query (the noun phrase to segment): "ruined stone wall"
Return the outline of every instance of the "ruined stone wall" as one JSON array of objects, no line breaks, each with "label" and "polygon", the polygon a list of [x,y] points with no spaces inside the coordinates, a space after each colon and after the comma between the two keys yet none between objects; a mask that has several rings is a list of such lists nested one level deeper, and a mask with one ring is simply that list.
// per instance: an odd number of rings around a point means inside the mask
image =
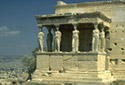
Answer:
[{"label": "ruined stone wall", "polygon": [[110,2],[93,2],[77,4],[72,4],[60,6],[58,5],[57,4],[55,13],[57,14],[74,13],[79,13],[90,12],[99,11],[103,13],[107,16],[111,18],[112,20],[109,34],[107,35],[110,35],[106,37],[107,40],[106,44],[107,44],[106,48],[107,56],[110,57],[109,66],[110,69],[116,77],[117,79],[118,77],[116,76],[120,76],[121,75],[117,73],[119,72],[123,76],[121,71],[125,71],[125,42],[125,2],[119,2],[121,1],[114,2],[108,1]]}]

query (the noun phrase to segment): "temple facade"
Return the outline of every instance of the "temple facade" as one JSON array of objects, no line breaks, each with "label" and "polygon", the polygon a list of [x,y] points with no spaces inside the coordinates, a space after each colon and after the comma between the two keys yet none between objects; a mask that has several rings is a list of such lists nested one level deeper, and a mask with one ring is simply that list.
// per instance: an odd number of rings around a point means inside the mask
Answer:
[{"label": "temple facade", "polygon": [[[37,25],[39,29],[38,38],[39,50],[36,54],[36,69],[32,77],[32,81],[35,82],[40,82],[49,85],[47,84],[58,85],[108,85],[112,82],[116,80],[125,80],[125,32],[124,34],[125,28],[125,1],[112,1],[96,2],[92,2],[76,4],[68,4],[61,1],[58,1],[57,5],[55,6],[56,10],[55,9],[55,14],[49,15],[40,15],[36,16],[37,24]],[[45,34],[43,31],[43,27],[44,27],[48,30],[46,40],[47,49],[46,51],[44,50],[45,44],[44,46],[45,39],[44,41]],[[53,29],[53,34],[52,32]]]}]

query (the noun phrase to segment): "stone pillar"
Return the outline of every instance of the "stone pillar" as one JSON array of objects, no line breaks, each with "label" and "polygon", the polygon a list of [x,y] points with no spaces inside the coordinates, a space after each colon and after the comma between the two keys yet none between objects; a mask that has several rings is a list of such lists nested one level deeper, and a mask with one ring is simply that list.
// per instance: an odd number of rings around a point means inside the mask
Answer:
[{"label": "stone pillar", "polygon": [[38,35],[38,39],[39,51],[43,52],[44,50],[44,34],[42,30],[42,26],[39,26],[40,31],[39,31]]},{"label": "stone pillar", "polygon": [[92,51],[97,52],[98,52],[99,39],[99,35],[98,24],[94,24],[95,30],[94,28],[93,33],[92,46]]},{"label": "stone pillar", "polygon": [[75,30],[71,33],[73,33],[72,40],[72,51],[74,52],[78,52],[79,48],[79,31],[77,29],[77,24],[75,24],[73,25]]},{"label": "stone pillar", "polygon": [[47,48],[48,52],[52,52],[52,46],[53,36],[51,32],[51,28],[49,27],[47,27],[48,31],[47,37],[46,42],[47,40]]},{"label": "stone pillar", "polygon": [[60,48],[61,38],[62,35],[60,31],[59,30],[59,25],[55,25],[56,29],[55,34],[55,50],[56,52],[60,52]]},{"label": "stone pillar", "polygon": [[100,37],[100,44],[101,52],[105,52],[105,36],[104,27],[101,28]]},{"label": "stone pillar", "polygon": [[[53,48],[54,46],[53,50],[54,48],[54,52],[56,48],[55,47],[55,37],[52,38],[54,38],[54,45]],[[55,36],[56,28],[53,28],[54,36]]]}]

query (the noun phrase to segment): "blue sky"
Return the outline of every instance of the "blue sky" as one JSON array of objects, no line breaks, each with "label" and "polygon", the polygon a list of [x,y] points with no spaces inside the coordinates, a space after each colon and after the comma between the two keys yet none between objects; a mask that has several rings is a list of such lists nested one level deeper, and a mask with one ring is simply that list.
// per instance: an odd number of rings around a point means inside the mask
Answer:
[{"label": "blue sky", "polygon": [[[31,55],[33,50],[38,46],[37,43],[37,38],[38,30],[36,22],[35,15],[53,14],[54,14],[55,9],[54,7],[57,3],[58,0],[0,0],[0,55],[24,55],[26,54]],[[93,1],[105,1],[103,0],[61,0],[69,4],[72,3],[77,3]]]}]

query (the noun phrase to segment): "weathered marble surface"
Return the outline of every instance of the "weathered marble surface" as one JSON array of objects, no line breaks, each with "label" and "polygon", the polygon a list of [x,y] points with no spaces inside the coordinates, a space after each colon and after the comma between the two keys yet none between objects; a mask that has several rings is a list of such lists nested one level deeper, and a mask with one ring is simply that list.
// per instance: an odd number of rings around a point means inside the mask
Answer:
[{"label": "weathered marble surface", "polygon": [[98,48],[99,44],[99,32],[98,28],[95,28],[95,30],[93,30],[93,34],[92,45],[92,51],[97,52],[98,52],[99,46]]},{"label": "weathered marble surface", "polygon": [[55,34],[55,51],[60,52],[60,48],[61,38],[62,35],[60,31],[56,31]]},{"label": "weathered marble surface", "polygon": [[39,47],[39,51],[42,51],[43,53],[44,45],[44,33],[43,32],[39,32],[38,35],[38,41]]},{"label": "weathered marble surface", "polygon": [[73,32],[72,43],[72,51],[74,52],[78,52],[79,48],[79,31],[78,30],[74,30]]},{"label": "weathered marble surface", "polygon": [[[34,77],[36,73],[37,75],[38,76],[33,78],[34,82],[35,80],[58,83],[59,82],[64,82],[60,84],[62,84],[67,85],[66,82],[71,82],[70,84],[81,85],[86,82],[86,85],[92,85],[90,84],[101,85],[108,85],[108,84],[116,79],[119,79],[124,80],[125,78],[125,74],[124,76],[125,71],[124,66],[125,68],[125,49],[125,32],[125,15],[124,17],[125,9],[125,1],[105,1],[103,2],[92,2],[76,4],[67,4],[63,2],[58,2],[58,3],[56,7],[55,14],[51,15],[42,15],[36,16],[38,26],[49,26],[54,29],[56,29],[55,33],[54,33],[56,52],[38,52],[37,55],[37,67],[36,72],[34,73]],[[74,33],[74,24],[77,24],[77,32],[75,36]],[[98,27],[101,22],[102,24],[103,21],[104,27],[98,28],[100,27]],[[72,82],[81,82],[83,83],[74,83]],[[76,35],[77,37],[75,40]],[[96,27],[95,25],[96,22]],[[111,74],[112,71],[112,76]]]}]

